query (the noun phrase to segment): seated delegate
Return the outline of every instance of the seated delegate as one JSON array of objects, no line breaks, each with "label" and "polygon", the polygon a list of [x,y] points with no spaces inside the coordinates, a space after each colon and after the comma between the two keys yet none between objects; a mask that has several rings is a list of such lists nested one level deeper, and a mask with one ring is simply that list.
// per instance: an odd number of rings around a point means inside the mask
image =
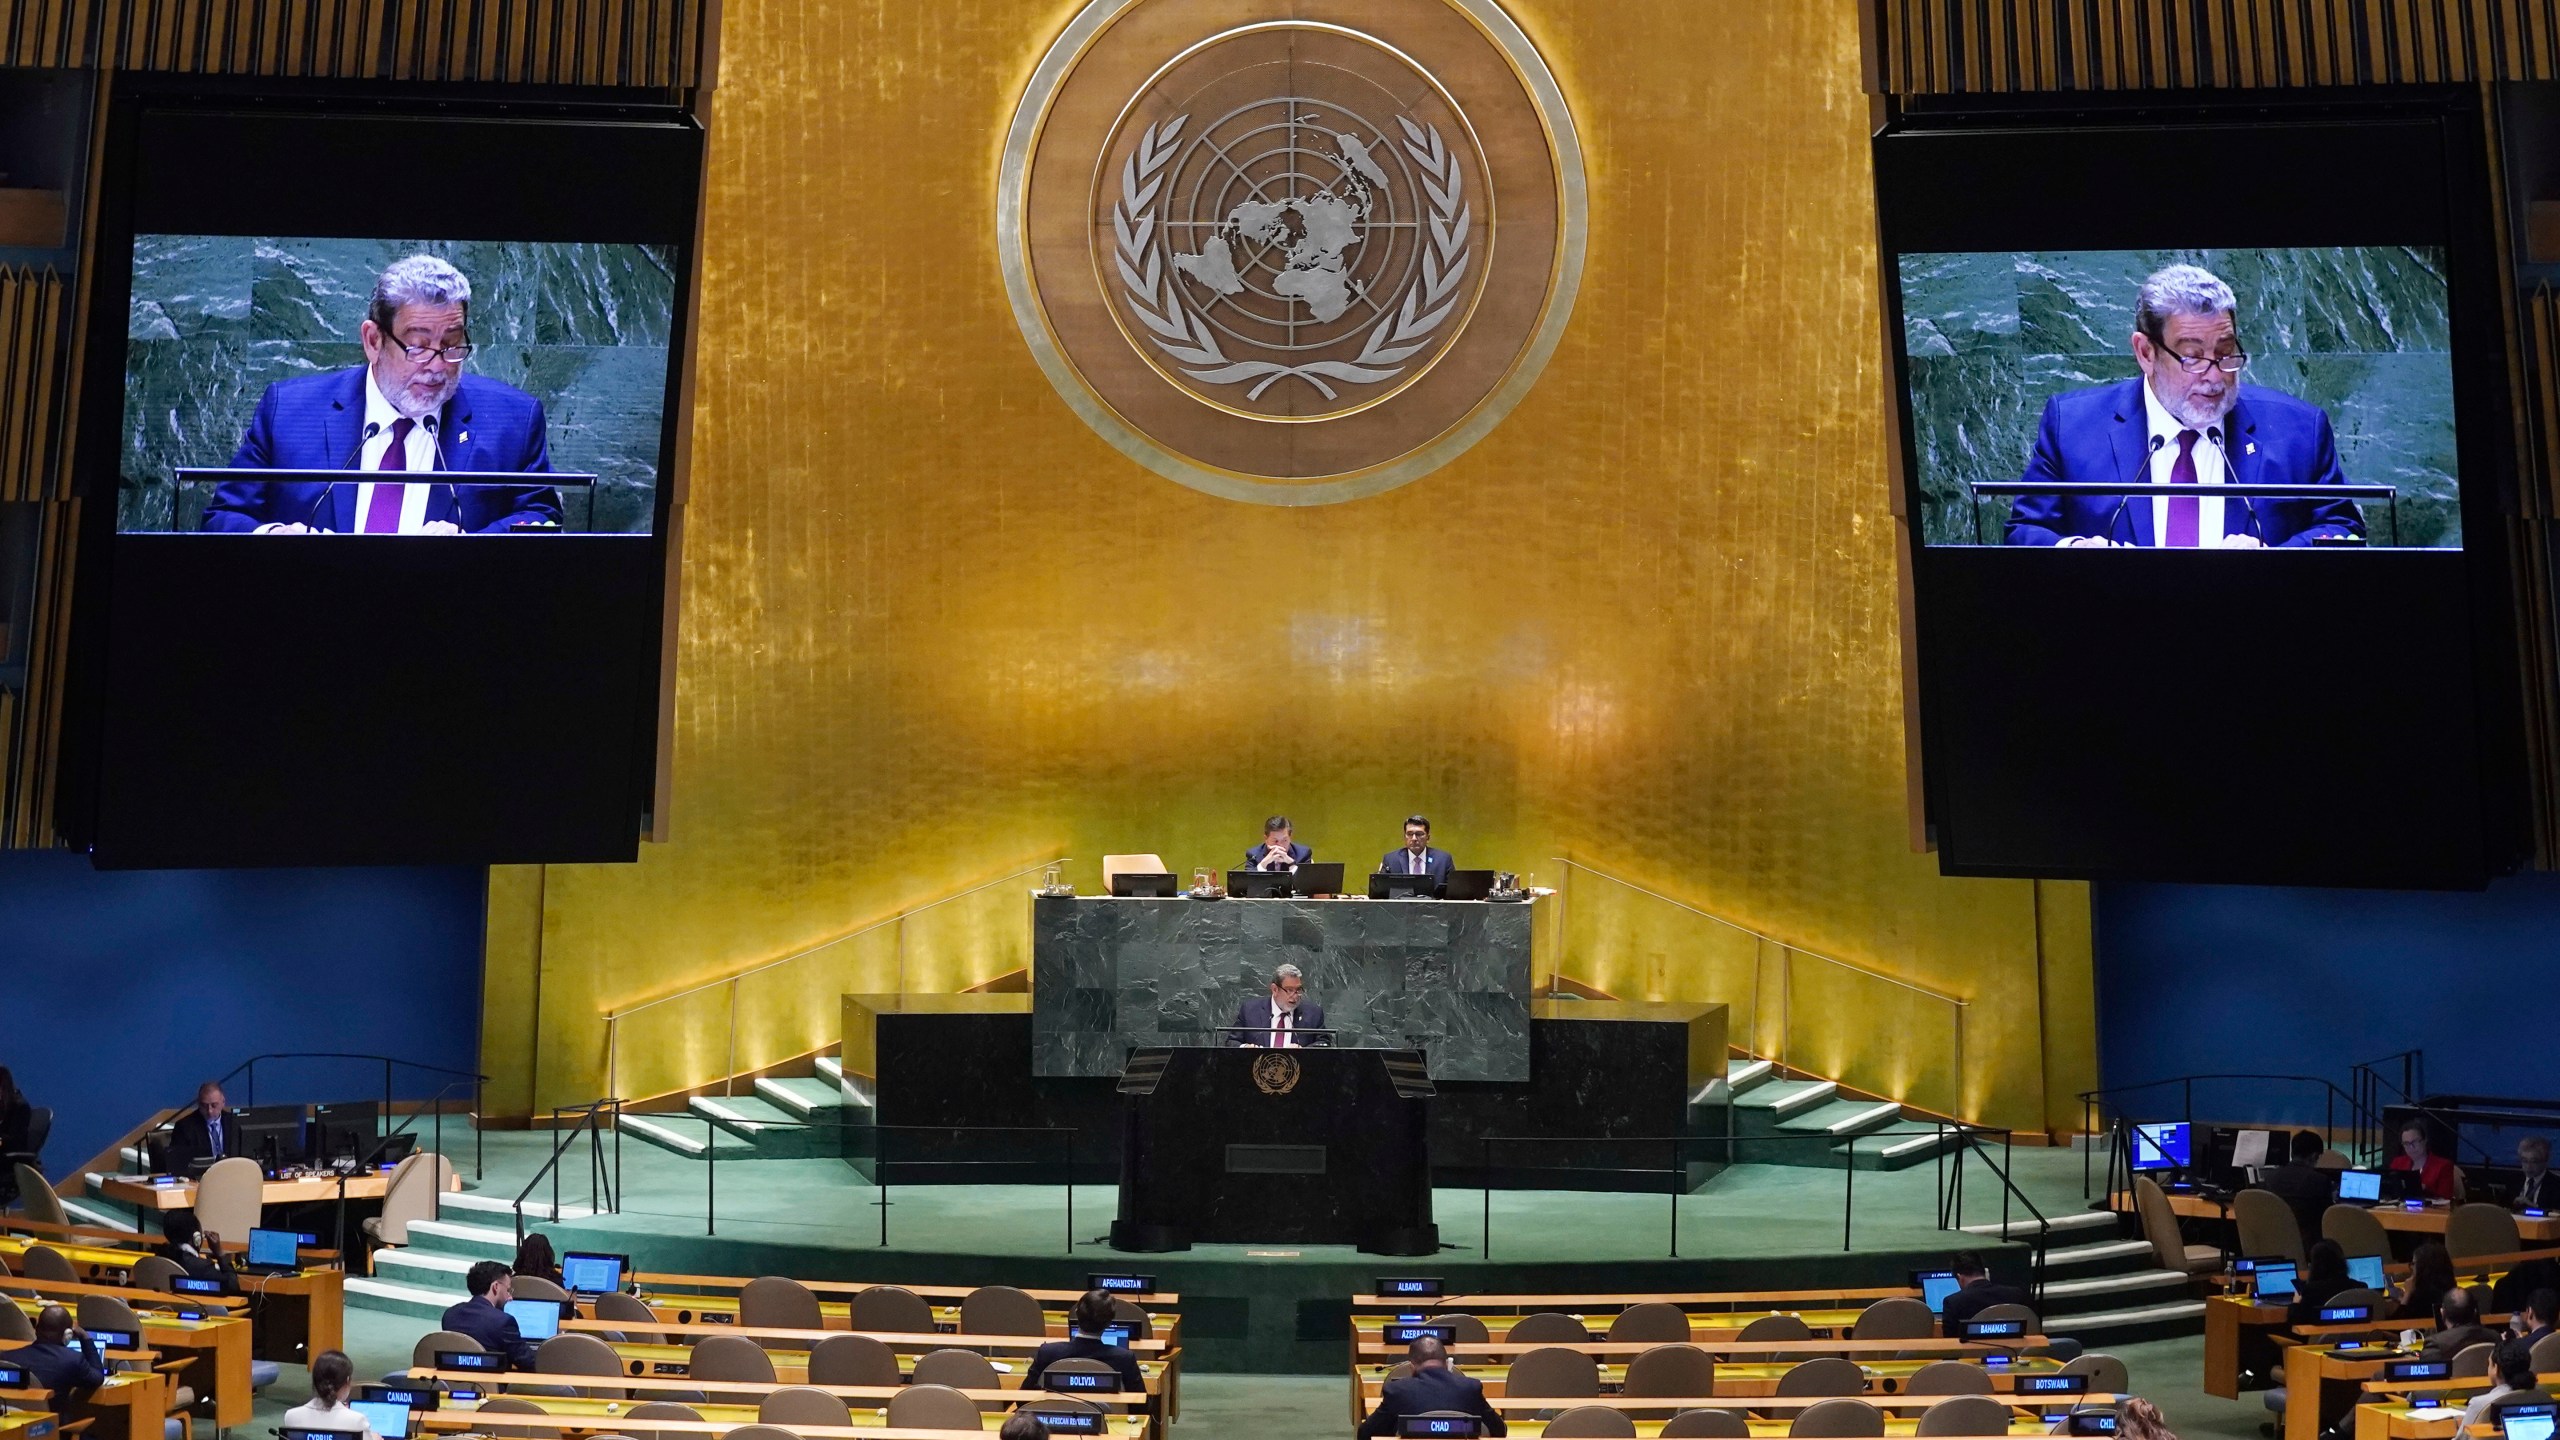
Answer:
[{"label": "seated delegate", "polygon": [[1108,1344],[1100,1337],[1117,1320],[1115,1299],[1106,1291],[1092,1290],[1080,1297],[1069,1312],[1069,1338],[1044,1344],[1035,1352],[1020,1388],[1027,1390],[1040,1390],[1045,1371],[1056,1362],[1069,1359],[1101,1360],[1117,1371],[1123,1392],[1144,1393],[1144,1377],[1134,1353],[1127,1346]]}]

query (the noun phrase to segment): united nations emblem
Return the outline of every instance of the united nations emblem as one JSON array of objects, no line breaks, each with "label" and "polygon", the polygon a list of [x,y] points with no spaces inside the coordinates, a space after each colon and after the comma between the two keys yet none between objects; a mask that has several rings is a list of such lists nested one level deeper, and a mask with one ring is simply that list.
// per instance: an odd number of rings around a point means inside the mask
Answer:
[{"label": "united nations emblem", "polygon": [[1297,1085],[1301,1076],[1300,1061],[1283,1051],[1274,1051],[1258,1057],[1252,1067],[1252,1076],[1258,1088],[1265,1094],[1278,1095],[1290,1093]]},{"label": "united nations emblem", "polygon": [[1001,181],[999,238],[1016,315],[1049,379],[1090,424],[1150,469],[1209,492],[1268,503],[1325,503],[1392,488],[1443,464],[1487,433],[1534,380],[1568,317],[1580,269],[1583,196],[1578,141],[1551,74],[1495,0],[1092,0],[1044,59],[1014,121]]}]

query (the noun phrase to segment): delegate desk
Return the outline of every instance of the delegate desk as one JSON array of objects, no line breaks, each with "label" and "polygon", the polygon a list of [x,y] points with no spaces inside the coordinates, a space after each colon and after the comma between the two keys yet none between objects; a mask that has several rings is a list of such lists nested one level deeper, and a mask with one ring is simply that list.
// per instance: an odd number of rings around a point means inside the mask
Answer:
[{"label": "delegate desk", "polygon": [[[1032,1052],[1034,1076],[1117,1077],[1131,1049],[1211,1041],[1244,999],[1263,994],[1280,963],[1297,964],[1342,1046],[1423,1049],[1433,1080],[1523,1082],[1530,1079],[1530,991],[1537,902],[1333,899],[1033,897]],[[1358,866],[1345,884],[1366,887]]]},{"label": "delegate desk", "polygon": [[253,1353],[253,1326],[247,1316],[222,1313],[220,1298],[205,1306],[176,1302],[199,1319],[188,1319],[171,1309],[143,1308],[147,1305],[172,1306],[174,1297],[159,1293],[100,1286],[81,1286],[11,1277],[10,1288],[37,1292],[10,1300],[31,1319],[47,1304],[56,1302],[75,1309],[82,1295],[101,1294],[126,1301],[142,1323],[144,1340],[155,1350],[195,1360],[183,1373],[183,1382],[212,1404],[214,1424],[225,1429],[249,1422],[253,1401],[250,1366]]},{"label": "delegate desk", "polygon": [[[734,1331],[739,1291],[749,1282],[747,1278],[636,1271],[637,1297],[661,1318],[689,1328],[697,1320]],[[1147,1314],[1154,1339],[1179,1345],[1179,1293],[1166,1291],[1123,1296]],[[850,1330],[850,1300],[827,1300],[829,1295],[853,1296],[882,1282],[802,1281],[803,1287],[821,1297],[821,1320],[828,1330]],[[938,1324],[958,1331],[962,1302],[977,1286],[902,1285],[898,1286],[928,1301]],[[1066,1337],[1068,1311],[1086,1292],[1078,1290],[1030,1289],[1024,1292],[1041,1303],[1051,1339]],[[685,1293],[688,1289],[722,1293]]]},{"label": "delegate desk", "polygon": [[[1948,1339],[1733,1341],[1691,1345],[1715,1358],[1716,1391],[1725,1403],[1773,1395],[1780,1378],[1797,1363],[1822,1356],[1839,1355],[1857,1361],[1866,1373],[1869,1398],[1896,1395],[1907,1376],[1939,1359],[2000,1359],[1999,1373],[2049,1374],[2060,1371],[2060,1361],[2027,1352],[2042,1339],[2034,1336],[2013,1346]],[[1498,1341],[1460,1344],[1455,1351],[1462,1366],[1481,1373],[1488,1397],[1503,1396],[1507,1366],[1534,1349],[1560,1348],[1591,1356],[1598,1364],[1603,1389],[1623,1384],[1626,1365],[1641,1353],[1662,1347],[1652,1342],[1595,1342],[1553,1345]],[[1355,1409],[1364,1414],[1374,1404],[1391,1367],[1406,1357],[1406,1346],[1372,1342],[1355,1346],[1352,1394]],[[2005,1391],[2007,1383],[1995,1372],[1994,1393]]]},{"label": "delegate desk", "polygon": [[[561,1417],[593,1415],[597,1421],[578,1428],[626,1435],[631,1405],[672,1399],[704,1411],[710,1408],[694,1397],[706,1394],[722,1397],[714,1405],[733,1405],[751,1417],[764,1396],[789,1387],[779,1382],[700,1381],[678,1376],[613,1377],[598,1384],[599,1377],[537,1372],[446,1371],[417,1366],[406,1372],[410,1379],[473,1389],[484,1402],[501,1394],[536,1404]],[[1162,1433],[1149,1396],[1123,1392],[1079,1391],[1073,1397],[1111,1415],[1115,1429],[1133,1421],[1144,1440],[1159,1440]],[[885,1406],[904,1386],[829,1386],[808,1386],[845,1401],[857,1416],[875,1415],[885,1427]],[[1042,1390],[964,1388],[959,1391],[986,1412],[1006,1410],[1050,1395]],[[546,1394],[574,1381],[583,1390],[613,1393],[572,1398]],[[828,1432],[793,1425],[790,1429],[804,1436]],[[660,1422],[644,1421],[647,1431],[662,1429]],[[719,1433],[735,1428],[735,1421],[716,1426]],[[519,1420],[512,1414],[502,1423],[512,1428]],[[526,1416],[524,1420],[543,1424],[538,1417]],[[871,1426],[852,1427],[872,1434]]]},{"label": "delegate desk", "polygon": [[[213,1298],[248,1303],[254,1319],[253,1350],[255,1358],[300,1365],[324,1350],[343,1349],[344,1272],[334,1267],[315,1267],[275,1276],[241,1275],[238,1296]],[[147,1251],[86,1245],[50,1245],[90,1281],[119,1287],[129,1280],[131,1268]],[[12,1269],[23,1269],[23,1254],[31,1242],[20,1236],[0,1234],[0,1257],[10,1261]],[[161,1297],[174,1303],[183,1297]]]},{"label": "delegate desk", "polygon": [[[2454,1202],[2431,1200],[2414,1207],[2404,1204],[2379,1204],[2367,1207],[2383,1230],[2396,1235],[2442,1239],[2447,1230]],[[2171,1211],[2180,1218],[2228,1220],[2229,1203],[2189,1192],[2167,1195]],[[2527,1217],[2520,1214],[2514,1217],[2520,1238],[2529,1245],[2560,1246],[2560,1216]],[[2110,1196],[2110,1208],[2117,1214],[2136,1215],[2129,1192],[2117,1191]]]},{"label": "delegate desk", "polygon": [[[74,1401],[61,1419],[66,1426],[88,1421],[86,1433],[92,1440],[162,1440],[167,1414],[167,1398],[172,1391],[167,1377],[150,1370],[111,1371],[105,1384],[84,1398]],[[41,1407],[49,1402],[47,1391],[0,1389],[0,1403]],[[157,1358],[149,1351],[128,1352],[116,1351],[106,1357],[110,1365],[129,1360],[149,1361]]]},{"label": "delegate desk", "polygon": [[[542,1413],[481,1416],[471,1407],[440,1408],[413,1416],[413,1429],[432,1434],[481,1432],[512,1436],[547,1432],[563,1436],[618,1435],[631,1427],[627,1404],[560,1397],[534,1397]],[[646,1435],[715,1438],[761,1422],[754,1406],[691,1405],[705,1417],[701,1421],[643,1420]],[[859,1412],[853,1425],[839,1427],[796,1424],[787,1428],[798,1440],[951,1440],[952,1431],[865,1425]],[[1145,1422],[1129,1416],[1107,1417],[1105,1434],[1119,1440],[1145,1440],[1150,1432]],[[981,1432],[993,1432],[1008,1418],[1008,1411],[981,1412]]]},{"label": "delegate desk", "polygon": [[[1571,1406],[1595,1405],[1627,1413],[1641,1440],[1657,1437],[1668,1417],[1682,1410],[1711,1409],[1752,1412],[1760,1418],[1745,1417],[1752,1437],[1787,1436],[1797,1414],[1832,1397],[1771,1398],[1738,1404],[1725,1397],[1632,1398],[1606,1394],[1566,1402]],[[2011,1409],[2010,1435],[2049,1435],[2057,1428],[2051,1417],[2077,1408],[2112,1409],[2125,1397],[2100,1392],[2069,1397],[1989,1397]],[[1884,1414],[1884,1433],[1889,1436],[1913,1435],[1921,1413],[1956,1396],[1861,1397]],[[1553,1397],[1491,1400],[1492,1408],[1505,1416],[1510,1436],[1540,1436],[1546,1430],[1540,1411],[1551,1415],[1560,1405]]]}]

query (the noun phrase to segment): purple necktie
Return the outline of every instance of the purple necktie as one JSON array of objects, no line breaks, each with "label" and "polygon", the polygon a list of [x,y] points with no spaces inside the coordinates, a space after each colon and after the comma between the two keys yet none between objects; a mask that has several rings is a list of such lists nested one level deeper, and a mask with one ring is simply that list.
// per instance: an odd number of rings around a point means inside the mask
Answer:
[{"label": "purple necktie", "polygon": [[[406,486],[376,483],[361,528],[363,534],[397,533]],[[417,422],[405,416],[394,421],[390,434],[390,442],[383,453],[377,468],[384,471],[406,471],[405,438]]]},{"label": "purple necktie", "polygon": [[[2200,501],[2194,494],[2172,495],[2167,504],[2166,531],[2162,542],[2165,546],[2194,548],[2200,546]],[[2193,429],[2183,429],[2178,436],[2179,451],[2170,476],[2171,484],[2193,486],[2199,481],[2192,451],[2200,435]]]}]

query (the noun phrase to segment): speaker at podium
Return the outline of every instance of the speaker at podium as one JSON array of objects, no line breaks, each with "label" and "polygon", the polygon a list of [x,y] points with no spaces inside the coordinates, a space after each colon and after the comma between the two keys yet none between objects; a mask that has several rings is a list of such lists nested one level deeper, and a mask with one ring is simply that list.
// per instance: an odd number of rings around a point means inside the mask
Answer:
[{"label": "speaker at podium", "polygon": [[1124,1128],[1118,1217],[1110,1230],[1113,1248],[1141,1252],[1178,1251],[1197,1243],[1349,1244],[1371,1254],[1436,1255],[1428,1141],[1429,1101],[1436,1092],[1419,1050],[1345,1047],[1271,1048],[1145,1047],[1132,1051],[1119,1083]]}]

